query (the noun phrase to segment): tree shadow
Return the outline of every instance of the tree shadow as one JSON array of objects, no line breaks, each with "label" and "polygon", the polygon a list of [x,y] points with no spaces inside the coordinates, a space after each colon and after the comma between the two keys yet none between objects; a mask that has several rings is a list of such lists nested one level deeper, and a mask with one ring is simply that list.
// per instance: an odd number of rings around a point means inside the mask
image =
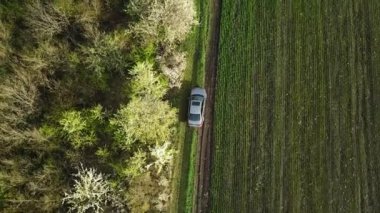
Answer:
[{"label": "tree shadow", "polygon": [[192,144],[193,146],[192,140],[194,132],[194,128],[189,128],[187,127],[185,134],[184,142],[182,150],[183,155],[182,156],[181,172],[180,181],[179,193],[178,206],[178,212],[186,212],[187,209],[192,206],[192,197],[187,196],[193,194],[193,189],[194,189],[192,184],[189,185],[189,180],[193,179],[195,174],[194,171],[195,167],[191,168],[192,164],[191,165],[192,155],[191,157],[192,149]]},{"label": "tree shadow", "polygon": [[178,115],[179,121],[184,122],[187,120],[188,100],[192,86],[191,82],[186,80],[182,82],[182,86],[179,88],[173,88],[168,91],[166,99],[170,102],[173,107],[178,108]]}]

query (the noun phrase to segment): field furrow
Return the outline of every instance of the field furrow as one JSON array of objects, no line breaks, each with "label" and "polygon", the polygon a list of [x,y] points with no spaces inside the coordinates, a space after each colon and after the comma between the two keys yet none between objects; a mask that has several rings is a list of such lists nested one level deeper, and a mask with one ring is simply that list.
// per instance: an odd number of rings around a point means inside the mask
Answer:
[{"label": "field furrow", "polygon": [[214,121],[214,138],[211,181],[211,212],[219,212],[378,212],[380,208],[380,26],[380,2],[375,0],[339,0],[335,1],[307,0],[284,1],[276,0],[225,0],[222,1],[220,35]]}]

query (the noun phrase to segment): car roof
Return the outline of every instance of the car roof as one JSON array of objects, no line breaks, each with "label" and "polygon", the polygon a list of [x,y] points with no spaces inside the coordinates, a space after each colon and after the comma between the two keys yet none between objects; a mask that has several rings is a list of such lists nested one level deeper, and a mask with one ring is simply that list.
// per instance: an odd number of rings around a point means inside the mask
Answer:
[{"label": "car roof", "polygon": [[190,105],[190,113],[193,114],[201,114],[202,102],[203,101],[195,100],[191,100]]}]

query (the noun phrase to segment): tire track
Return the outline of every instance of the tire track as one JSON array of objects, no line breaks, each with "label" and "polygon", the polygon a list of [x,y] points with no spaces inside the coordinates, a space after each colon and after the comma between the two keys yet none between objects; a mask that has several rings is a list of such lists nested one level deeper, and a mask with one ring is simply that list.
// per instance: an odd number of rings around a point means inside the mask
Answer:
[{"label": "tire track", "polygon": [[205,108],[205,121],[202,128],[199,131],[199,145],[197,161],[195,202],[194,205],[193,212],[208,212],[209,208],[210,194],[211,162],[212,156],[211,150],[213,142],[213,122],[216,80],[218,56],[219,37],[220,27],[220,16],[221,0],[211,0],[212,14],[210,22],[210,34],[205,66],[205,87],[208,97]]}]

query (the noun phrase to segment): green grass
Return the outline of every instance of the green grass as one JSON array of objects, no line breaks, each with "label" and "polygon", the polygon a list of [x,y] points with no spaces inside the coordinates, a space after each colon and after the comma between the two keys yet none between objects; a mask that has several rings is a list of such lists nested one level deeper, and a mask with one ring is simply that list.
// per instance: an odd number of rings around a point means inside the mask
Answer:
[{"label": "green grass", "polygon": [[187,126],[187,117],[188,97],[193,86],[204,86],[205,64],[205,57],[207,48],[209,33],[209,22],[210,10],[208,1],[199,0],[195,0],[199,23],[187,40],[183,46],[183,50],[187,52],[188,59],[187,63],[187,67],[185,71],[183,84],[180,90],[174,99],[174,105],[179,108],[179,115],[180,121],[179,125],[178,156],[175,160],[175,164],[173,172],[173,191],[171,201],[170,212],[192,212],[194,192],[195,188],[194,182],[195,178],[196,155],[198,143],[198,135],[196,131]]},{"label": "green grass", "polygon": [[380,209],[380,111],[380,59],[378,51],[380,50],[380,2],[375,0],[337,1],[305,0],[286,1],[272,0],[247,0],[237,1],[227,0],[222,2],[221,26],[215,109],[214,151],[213,155],[211,185],[211,212],[371,212],[375,212]]}]

